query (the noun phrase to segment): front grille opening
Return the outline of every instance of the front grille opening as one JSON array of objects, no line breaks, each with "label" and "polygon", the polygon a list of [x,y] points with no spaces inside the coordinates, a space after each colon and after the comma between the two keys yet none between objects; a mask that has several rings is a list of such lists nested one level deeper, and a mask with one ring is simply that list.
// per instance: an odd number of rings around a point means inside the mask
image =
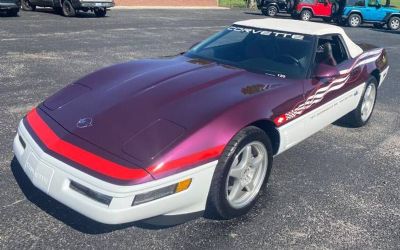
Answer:
[{"label": "front grille opening", "polygon": [[26,147],[26,143],[25,142],[19,134],[18,136],[19,142],[20,142],[24,150]]},{"label": "front grille opening", "polygon": [[72,181],[70,183],[70,188],[75,191],[98,202],[108,206],[110,205],[112,198],[112,197],[105,195],[90,189],[76,182]]}]

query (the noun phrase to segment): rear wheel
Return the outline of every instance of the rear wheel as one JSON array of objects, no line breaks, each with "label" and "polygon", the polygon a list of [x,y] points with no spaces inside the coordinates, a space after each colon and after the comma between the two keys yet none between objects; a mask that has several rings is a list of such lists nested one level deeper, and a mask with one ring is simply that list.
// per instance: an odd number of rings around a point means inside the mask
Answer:
[{"label": "rear wheel", "polygon": [[31,4],[29,0],[22,0],[21,2],[21,6],[24,11],[34,11],[36,8],[36,6],[32,4]]},{"label": "rear wheel", "polygon": [[306,10],[302,10],[300,14],[300,19],[304,21],[308,21],[311,20],[312,16],[312,12],[310,10],[304,9]]},{"label": "rear wheel", "polygon": [[62,12],[64,16],[69,17],[74,17],[76,15],[76,11],[73,6],[71,2],[69,1],[71,0],[65,0],[62,5]]},{"label": "rear wheel", "polygon": [[215,171],[209,193],[206,212],[206,216],[223,219],[229,219],[246,214],[254,205],[259,197],[260,191],[267,181],[272,165],[272,150],[271,143],[265,132],[256,127],[252,126],[245,128],[236,135],[226,147],[219,161]]},{"label": "rear wheel", "polygon": [[278,12],[278,10],[276,6],[269,6],[267,9],[267,15],[271,17],[277,16],[276,15]]},{"label": "rear wheel", "polygon": [[388,28],[391,30],[398,30],[400,27],[400,17],[394,16],[396,17],[391,17],[388,22]]},{"label": "rear wheel", "polygon": [[371,76],[368,80],[364,91],[361,99],[356,109],[351,112],[346,116],[346,120],[351,126],[356,127],[361,127],[367,124],[373,112],[375,106],[377,94],[377,81],[375,77]]},{"label": "rear wheel", "polygon": [[106,9],[104,8],[98,8],[94,10],[95,15],[98,17],[104,17],[106,14]]},{"label": "rear wheel", "polygon": [[358,14],[351,14],[348,19],[348,25],[351,27],[357,27],[361,25],[362,21],[362,19],[360,15]]}]

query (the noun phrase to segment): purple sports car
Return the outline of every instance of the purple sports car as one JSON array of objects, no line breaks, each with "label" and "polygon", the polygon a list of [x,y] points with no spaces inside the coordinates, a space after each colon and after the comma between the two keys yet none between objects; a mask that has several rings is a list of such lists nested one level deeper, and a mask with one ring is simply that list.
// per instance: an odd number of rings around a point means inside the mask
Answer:
[{"label": "purple sports car", "polygon": [[181,55],[171,58],[132,61],[104,68],[72,83],[43,102],[21,121],[14,142],[14,152],[25,173],[36,187],[67,206],[92,219],[103,223],[114,224],[143,220],[155,224],[177,224],[205,213],[225,220],[247,213],[255,203],[270,173],[274,156],[281,153],[342,117],[354,126],[363,126],[368,122],[373,111],[378,89],[386,77],[389,68],[385,49],[353,43],[340,27],[324,24],[291,20],[259,19],[238,22],[205,40]]}]

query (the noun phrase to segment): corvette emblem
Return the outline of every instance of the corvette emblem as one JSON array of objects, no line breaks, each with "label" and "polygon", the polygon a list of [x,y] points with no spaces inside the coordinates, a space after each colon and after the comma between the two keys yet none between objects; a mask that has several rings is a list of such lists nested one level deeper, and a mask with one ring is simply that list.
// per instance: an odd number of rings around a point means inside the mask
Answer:
[{"label": "corvette emblem", "polygon": [[78,129],[79,128],[84,128],[93,126],[93,119],[89,117],[85,118],[82,118],[78,121],[76,125]]}]

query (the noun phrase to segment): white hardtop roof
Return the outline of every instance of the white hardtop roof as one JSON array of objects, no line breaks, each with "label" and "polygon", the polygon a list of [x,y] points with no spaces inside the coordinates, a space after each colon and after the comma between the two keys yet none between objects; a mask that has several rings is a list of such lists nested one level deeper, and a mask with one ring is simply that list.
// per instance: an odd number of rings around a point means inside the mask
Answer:
[{"label": "white hardtop roof", "polygon": [[243,26],[254,28],[275,30],[278,31],[296,33],[302,34],[313,35],[340,34],[343,38],[348,48],[350,53],[353,58],[357,56],[363,52],[361,48],[353,42],[351,40],[347,35],[342,28],[334,25],[304,21],[286,19],[268,18],[262,19],[253,19],[240,21],[233,24]]},{"label": "white hardtop roof", "polygon": [[286,19],[268,18],[262,19],[253,19],[236,22],[235,25],[238,25],[250,27],[264,29],[268,29],[287,32],[303,34],[314,35],[322,35],[336,33],[342,34],[345,31],[340,27],[336,26],[327,24],[318,23],[307,21],[302,21]]}]

